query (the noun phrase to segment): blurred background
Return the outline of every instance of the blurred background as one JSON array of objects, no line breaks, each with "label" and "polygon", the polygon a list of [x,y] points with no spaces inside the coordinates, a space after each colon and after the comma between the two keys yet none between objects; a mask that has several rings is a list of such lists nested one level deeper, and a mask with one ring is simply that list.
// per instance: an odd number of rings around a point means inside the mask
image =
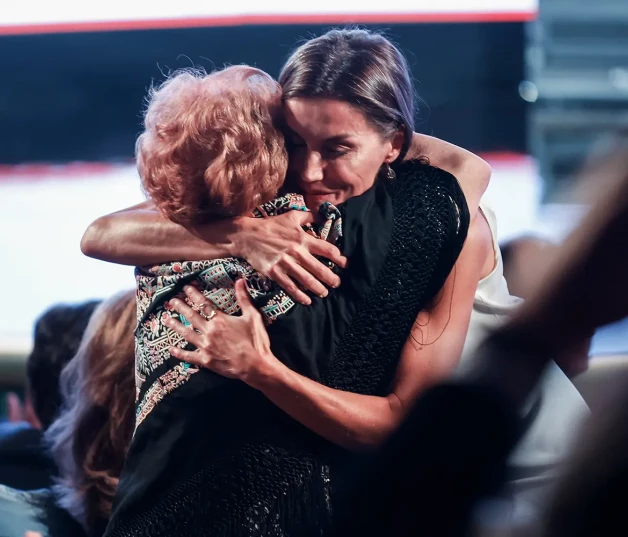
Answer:
[{"label": "blurred background", "polygon": [[[401,47],[410,61],[420,99],[418,131],[445,139],[482,155],[493,165],[494,177],[486,198],[497,214],[501,242],[530,233],[557,241],[576,224],[583,207],[561,201],[561,194],[586,156],[599,144],[628,125],[628,7],[625,0],[465,0],[399,0],[387,3],[362,0],[320,0],[306,4],[280,0],[224,2],[204,1],[155,2],[110,0],[102,3],[46,2],[42,0],[4,6],[0,13],[0,251],[6,273],[0,327],[0,390],[22,385],[24,357],[31,348],[33,322],[50,304],[106,297],[134,285],[132,269],[90,260],[82,255],[78,246],[84,229],[97,217],[143,200],[133,162],[134,141],[140,130],[143,99],[151,82],[162,80],[170,69],[194,66],[219,67],[227,63],[248,63],[274,75],[299,41],[348,22],[381,30]],[[597,335],[591,352],[596,356],[628,352],[628,328],[616,325]]]}]

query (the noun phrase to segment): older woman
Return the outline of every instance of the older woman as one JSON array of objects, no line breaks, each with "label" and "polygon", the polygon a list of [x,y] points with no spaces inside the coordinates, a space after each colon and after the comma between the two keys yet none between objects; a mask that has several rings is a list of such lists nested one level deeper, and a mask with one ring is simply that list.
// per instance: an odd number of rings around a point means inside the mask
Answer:
[{"label": "older woman", "polygon": [[[311,208],[325,202],[341,205],[343,220],[343,253],[350,260],[341,285],[333,271],[317,263],[310,252],[329,255],[344,263],[337,249],[300,231],[296,225],[304,221],[291,213],[255,223],[273,236],[258,235],[258,243],[280,263],[248,259],[284,286],[299,301],[312,304],[309,308],[294,307],[268,328],[273,354],[263,332],[250,341],[251,315],[230,319],[240,324],[242,337],[232,344],[240,351],[223,360],[187,328],[182,334],[199,348],[200,362],[215,373],[245,382],[227,382],[205,371],[175,391],[155,409],[160,420],[146,421],[136,430],[107,535],[211,534],[216,535],[319,535],[327,529],[340,467],[358,451],[375,447],[396,427],[418,392],[455,368],[465,337],[475,289],[489,256],[490,238],[483,220],[474,220],[465,248],[452,271],[466,235],[469,215],[455,177],[424,162],[395,163],[403,158],[412,144],[413,94],[407,67],[401,53],[383,37],[363,31],[333,31],[304,45],[293,54],[281,76],[292,157],[291,184],[300,190]],[[188,250],[190,233],[147,213],[134,211],[115,216],[113,222],[146,218],[152,225],[140,227],[145,245],[153,243],[163,230],[180,245],[168,254],[134,260],[143,263],[198,256]],[[467,187],[467,200],[476,210],[480,187],[489,177],[486,165],[465,163],[454,169]],[[206,226],[217,240],[210,258],[228,255],[233,221]],[[181,300],[174,299],[170,305],[197,321]],[[286,224],[301,246],[286,245]],[[210,326],[219,327],[224,318],[210,313]],[[309,296],[298,289],[292,277],[317,295]],[[312,279],[312,272],[332,286],[331,291]],[[207,312],[212,305],[202,299],[194,307]],[[235,225],[246,227],[255,219],[242,218]],[[173,356],[190,359],[188,355],[173,349]]]}]

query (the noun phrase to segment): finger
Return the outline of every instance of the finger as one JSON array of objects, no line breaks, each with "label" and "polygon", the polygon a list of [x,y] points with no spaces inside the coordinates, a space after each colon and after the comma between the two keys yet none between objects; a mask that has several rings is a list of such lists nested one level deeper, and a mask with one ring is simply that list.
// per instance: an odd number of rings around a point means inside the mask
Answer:
[{"label": "finger", "polygon": [[330,287],[335,288],[340,286],[341,281],[339,276],[308,252],[299,252],[297,255],[302,268],[310,274],[318,281],[322,282]]},{"label": "finger", "polygon": [[310,211],[290,211],[289,213],[294,220],[300,225],[313,224],[315,221],[313,213]]},{"label": "finger", "polygon": [[178,347],[171,347],[170,350],[170,354],[174,357],[184,362],[201,367],[206,367],[205,361],[199,353],[195,351],[189,351],[182,349]]},{"label": "finger", "polygon": [[205,326],[207,322],[200,314],[182,300],[177,298],[175,298],[169,301],[171,307],[176,311],[181,314],[187,319],[194,329],[204,331]]},{"label": "finger", "polygon": [[208,299],[195,287],[191,285],[184,286],[184,291],[187,297],[195,304],[200,306],[202,304],[208,304],[215,309],[213,303]]},{"label": "finger", "polygon": [[330,243],[321,239],[308,235],[306,238],[305,243],[308,250],[312,255],[318,255],[327,259],[328,259],[341,268],[346,268],[348,262],[347,258],[343,255],[337,247]]},{"label": "finger", "polygon": [[20,399],[18,395],[10,391],[6,396],[5,400],[7,408],[7,420],[14,423],[26,420],[25,419],[25,414],[23,406]]},{"label": "finger", "polygon": [[299,282],[304,287],[320,297],[324,297],[328,295],[328,291],[326,287],[309,272],[296,262],[290,259],[286,259],[284,262],[284,268],[289,276]]},{"label": "finger", "polygon": [[244,278],[241,278],[236,281],[235,286],[235,295],[237,300],[240,305],[243,314],[252,312],[257,311],[252,301],[248,291],[246,282]]},{"label": "finger", "polygon": [[311,305],[312,302],[309,296],[302,291],[288,275],[279,268],[275,267],[270,274],[271,279],[285,290],[287,294],[297,302],[304,305]]},{"label": "finger", "polygon": [[182,337],[189,343],[197,347],[202,347],[203,343],[201,336],[195,332],[193,328],[184,326],[182,323],[176,320],[171,317],[164,320],[164,324],[169,328]]}]

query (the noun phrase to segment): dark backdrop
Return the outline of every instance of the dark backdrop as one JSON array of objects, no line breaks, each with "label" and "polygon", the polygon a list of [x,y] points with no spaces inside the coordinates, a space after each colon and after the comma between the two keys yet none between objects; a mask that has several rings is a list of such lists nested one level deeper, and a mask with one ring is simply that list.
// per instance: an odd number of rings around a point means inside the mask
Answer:
[{"label": "dark backdrop", "polygon": [[[302,25],[261,26],[222,27],[7,36],[0,36],[0,163],[90,161],[120,160],[132,157],[135,138],[140,128],[142,101],[151,80],[161,80],[168,69],[200,65],[206,67],[228,63],[251,63],[276,76],[282,63],[299,40],[323,32],[327,27]],[[396,24],[383,27],[408,56],[422,101],[419,108],[419,129],[477,151],[525,151],[524,104],[518,95],[517,87],[523,76],[523,57],[524,23],[443,23],[439,24]]]}]

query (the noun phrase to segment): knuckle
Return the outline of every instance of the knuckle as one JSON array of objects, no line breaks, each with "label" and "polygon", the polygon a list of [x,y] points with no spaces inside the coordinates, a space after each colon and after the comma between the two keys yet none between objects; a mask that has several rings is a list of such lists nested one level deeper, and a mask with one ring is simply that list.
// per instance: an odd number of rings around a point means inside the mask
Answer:
[{"label": "knuckle", "polygon": [[309,275],[303,277],[303,283],[306,287],[311,288],[316,287],[320,287],[320,283],[316,278],[311,275],[307,274]]},{"label": "knuckle", "polygon": [[298,256],[299,252],[299,243],[297,242],[292,242],[286,249],[284,253],[280,256],[280,259],[284,261],[288,258],[290,257],[294,257]]}]

